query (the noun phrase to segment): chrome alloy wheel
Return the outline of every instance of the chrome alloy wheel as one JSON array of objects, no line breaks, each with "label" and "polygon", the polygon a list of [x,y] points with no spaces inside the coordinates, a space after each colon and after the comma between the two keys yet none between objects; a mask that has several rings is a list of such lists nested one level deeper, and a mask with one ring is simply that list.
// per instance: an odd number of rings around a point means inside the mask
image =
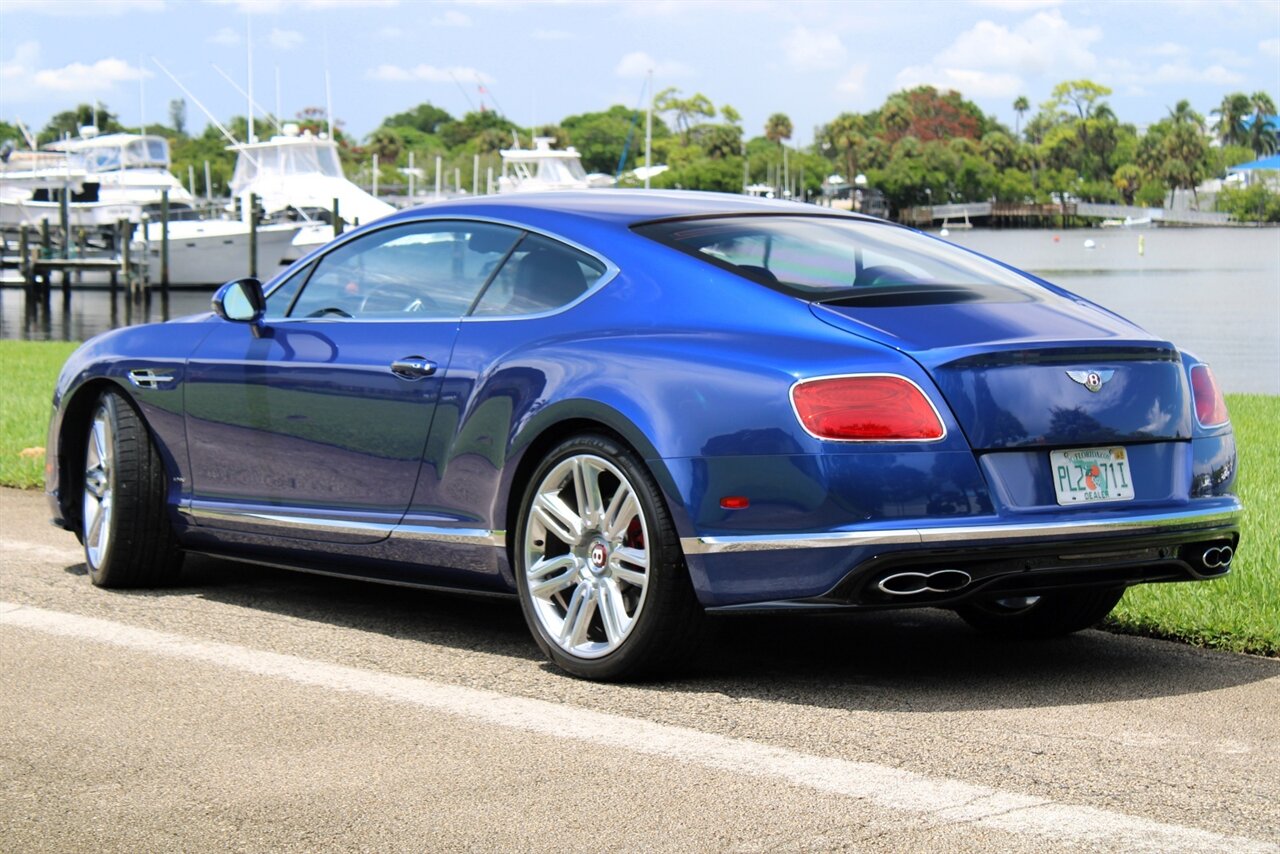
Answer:
[{"label": "chrome alloy wheel", "polygon": [[600,658],[614,651],[627,639],[643,609],[648,586],[650,561],[648,525],[634,487],[618,467],[598,455],[580,454],[568,457],[551,469],[539,484],[529,508],[523,544],[523,563],[533,614],[549,639],[566,652],[578,658]]},{"label": "chrome alloy wheel", "polygon": [[110,415],[103,405],[95,413],[87,441],[82,511],[83,539],[91,569],[101,567],[108,548],[111,530],[114,484],[114,445]]}]

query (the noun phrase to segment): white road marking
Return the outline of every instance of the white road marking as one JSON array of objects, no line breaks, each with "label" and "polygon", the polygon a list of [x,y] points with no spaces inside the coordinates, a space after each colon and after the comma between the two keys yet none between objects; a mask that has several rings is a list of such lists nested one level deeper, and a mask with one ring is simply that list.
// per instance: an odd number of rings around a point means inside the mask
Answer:
[{"label": "white road marking", "polygon": [[785,748],[539,700],[382,673],[212,641],[198,640],[100,619],[0,602],[0,625],[107,644],[164,657],[196,661],[236,671],[404,703],[495,726],[657,756],[719,770],[776,780],[813,790],[861,800],[877,808],[928,815],[940,823],[967,823],[979,827],[1046,838],[1056,843],[1101,846],[1127,851],[1280,852],[1275,844],[1146,819],[1099,808],[1066,804],[980,785],[919,774],[877,764],[817,756]]}]

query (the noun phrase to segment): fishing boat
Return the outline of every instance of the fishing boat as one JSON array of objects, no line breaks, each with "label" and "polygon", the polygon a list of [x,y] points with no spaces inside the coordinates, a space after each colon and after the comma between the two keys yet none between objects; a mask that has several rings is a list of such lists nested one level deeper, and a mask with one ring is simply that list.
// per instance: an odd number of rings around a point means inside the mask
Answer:
[{"label": "fishing boat", "polygon": [[581,156],[572,146],[562,150],[552,148],[554,140],[549,137],[533,137],[534,149],[525,149],[518,147],[501,150],[502,173],[498,180],[498,193],[535,192],[561,190],[578,190],[609,186],[615,182],[608,175],[587,175],[581,163]]}]

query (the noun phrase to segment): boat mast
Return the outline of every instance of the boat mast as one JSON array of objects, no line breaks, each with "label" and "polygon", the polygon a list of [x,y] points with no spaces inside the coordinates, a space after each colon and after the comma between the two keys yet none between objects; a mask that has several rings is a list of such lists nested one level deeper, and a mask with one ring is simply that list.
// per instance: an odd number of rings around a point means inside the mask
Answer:
[{"label": "boat mast", "polygon": [[651,162],[652,118],[654,100],[653,85],[653,72],[651,68],[648,73],[648,107],[646,115],[645,165],[645,174],[644,185],[645,189],[650,189]]},{"label": "boat mast", "polygon": [[249,144],[256,143],[254,124],[253,77],[252,36],[252,20],[251,15],[246,15],[247,31],[247,98],[248,104],[247,137]]}]

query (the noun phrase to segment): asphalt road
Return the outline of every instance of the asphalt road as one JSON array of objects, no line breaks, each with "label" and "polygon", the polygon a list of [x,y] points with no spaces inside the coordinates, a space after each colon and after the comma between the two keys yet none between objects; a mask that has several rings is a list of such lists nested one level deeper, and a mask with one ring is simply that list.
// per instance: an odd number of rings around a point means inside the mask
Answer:
[{"label": "asphalt road", "polygon": [[611,850],[1280,851],[1280,663],[1093,631],[1057,641],[1012,646],[980,639],[950,614],[924,612],[813,620],[741,618],[723,621],[687,676],[663,685],[608,686],[572,680],[543,662],[514,603],[476,600],[302,575],[206,559],[191,559],[180,587],[164,591],[112,592],[91,588],[74,537],[48,526],[42,496],[0,489],[0,851],[318,850]]}]

